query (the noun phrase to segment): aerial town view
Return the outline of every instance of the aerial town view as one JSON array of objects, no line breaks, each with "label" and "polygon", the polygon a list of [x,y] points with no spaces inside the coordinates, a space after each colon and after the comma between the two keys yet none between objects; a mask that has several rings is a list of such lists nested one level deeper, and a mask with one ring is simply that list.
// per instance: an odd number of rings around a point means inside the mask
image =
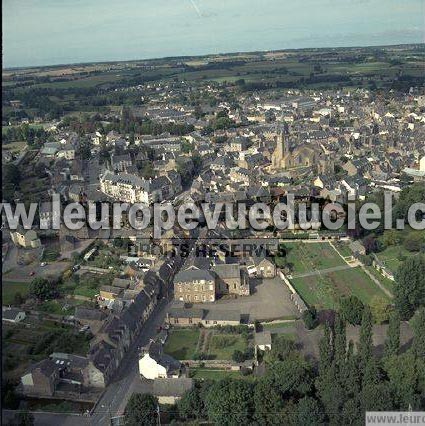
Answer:
[{"label": "aerial town view", "polygon": [[290,426],[425,425],[425,5],[423,0],[316,1],[196,0],[51,2],[3,1],[2,136],[2,423],[6,425],[286,425]]}]

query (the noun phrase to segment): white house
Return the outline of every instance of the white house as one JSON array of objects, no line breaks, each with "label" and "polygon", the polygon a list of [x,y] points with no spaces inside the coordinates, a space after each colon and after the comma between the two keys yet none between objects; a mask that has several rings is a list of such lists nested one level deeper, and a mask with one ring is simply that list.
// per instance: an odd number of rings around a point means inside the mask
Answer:
[{"label": "white house", "polygon": [[162,353],[162,346],[160,343],[152,342],[144,354],[142,358],[139,359],[139,371],[140,375],[147,379],[152,380],[160,378],[178,378],[180,374],[180,363],[173,358],[167,355]]}]

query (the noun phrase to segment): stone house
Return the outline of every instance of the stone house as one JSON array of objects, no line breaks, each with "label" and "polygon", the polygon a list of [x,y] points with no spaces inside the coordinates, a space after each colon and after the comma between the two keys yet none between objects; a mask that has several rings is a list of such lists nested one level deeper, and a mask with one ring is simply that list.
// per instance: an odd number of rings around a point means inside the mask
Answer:
[{"label": "stone house", "polygon": [[189,269],[191,270],[180,271],[174,278],[174,298],[179,301],[196,303],[203,302],[214,302],[216,297],[216,291],[215,278],[209,271],[205,270]]},{"label": "stone house", "polygon": [[244,296],[250,294],[250,290],[249,286],[248,275],[246,271],[237,263],[233,264],[217,264],[212,267],[211,270],[216,276],[217,293],[222,295],[229,294],[234,294]]}]

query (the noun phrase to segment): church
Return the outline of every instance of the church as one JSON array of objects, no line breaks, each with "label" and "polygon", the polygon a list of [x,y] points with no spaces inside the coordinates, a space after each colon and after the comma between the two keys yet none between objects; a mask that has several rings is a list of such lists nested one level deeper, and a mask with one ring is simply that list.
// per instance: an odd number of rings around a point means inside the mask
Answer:
[{"label": "church", "polygon": [[333,173],[334,169],[334,163],[332,159],[324,153],[323,149],[319,146],[303,144],[290,148],[287,135],[285,135],[283,131],[280,131],[275,139],[276,139],[276,146],[272,154],[272,159],[271,170],[276,172],[283,171],[287,171],[293,169],[300,169],[311,168],[318,174],[324,174]]}]

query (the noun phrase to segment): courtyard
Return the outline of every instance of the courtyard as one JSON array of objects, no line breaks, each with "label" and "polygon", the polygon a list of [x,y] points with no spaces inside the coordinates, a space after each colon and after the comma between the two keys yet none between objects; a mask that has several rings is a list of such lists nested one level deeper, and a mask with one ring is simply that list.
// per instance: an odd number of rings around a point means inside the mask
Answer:
[{"label": "courtyard", "polygon": [[290,293],[287,287],[279,277],[268,279],[264,279],[252,280],[251,296],[239,297],[236,299],[222,299],[210,304],[194,304],[193,307],[199,309],[207,309],[211,311],[239,311],[244,320],[252,322],[256,320],[290,319],[299,317],[299,313],[290,297]]}]

